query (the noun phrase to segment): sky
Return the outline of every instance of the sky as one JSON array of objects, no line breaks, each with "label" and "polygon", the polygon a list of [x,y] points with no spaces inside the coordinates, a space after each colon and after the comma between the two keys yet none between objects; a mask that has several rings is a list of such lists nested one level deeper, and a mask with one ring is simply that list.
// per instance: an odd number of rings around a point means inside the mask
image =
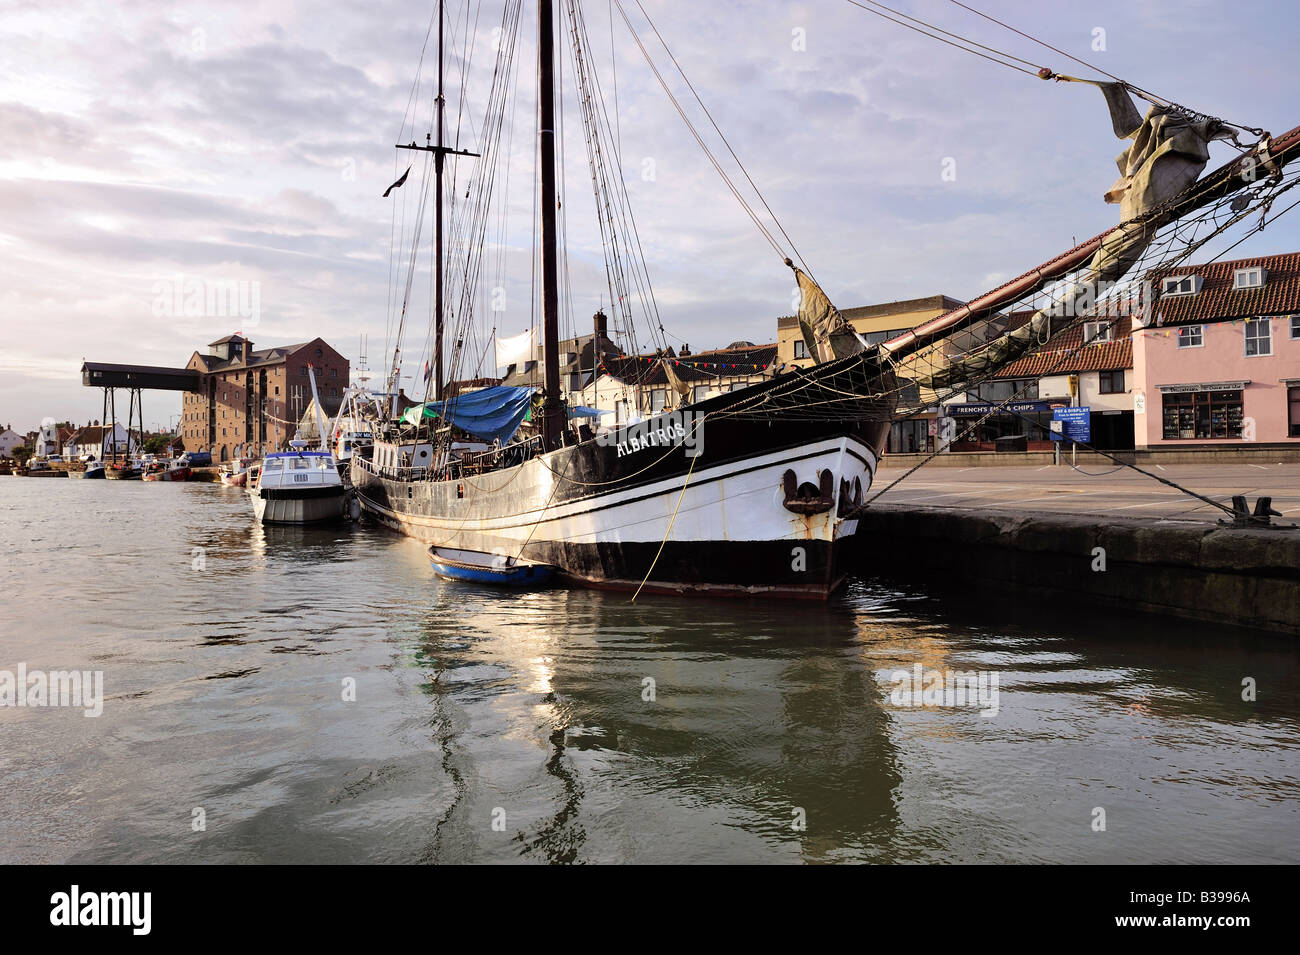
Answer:
[{"label": "sky", "polygon": [[[414,215],[415,187],[380,196],[409,160],[392,147],[414,133],[405,118],[434,4],[429,0],[223,0],[219,3],[0,1],[0,423],[27,432],[47,417],[84,423],[100,416],[100,394],[79,383],[82,360],[180,366],[214,339],[242,330],[260,348],[323,337],[357,364],[364,333],[369,368],[385,369],[392,344],[394,222]],[[969,299],[1114,224],[1118,207],[1103,203],[1120,151],[1099,91],[1086,85],[1044,82],[917,35],[841,0],[641,0],[780,222],[831,299],[842,308],[939,294]],[[622,167],[667,340],[699,350],[741,340],[774,341],[778,316],[792,313],[792,276],[730,195],[658,86],[617,13],[611,37],[609,0],[585,0],[583,11],[611,110],[615,86]],[[1300,14],[1269,3],[1178,0],[1068,3],[986,0],[969,4],[1098,67],[1200,111],[1281,133],[1300,122],[1288,76]],[[503,336],[531,324],[533,0],[525,0],[510,171],[486,280],[504,288],[502,309],[484,319]],[[583,331],[608,297],[579,119],[566,66],[564,192],[570,289],[562,327]],[[892,0],[890,5],[964,36],[1066,74],[1098,75],[945,0]],[[502,0],[476,0],[463,141],[475,147]],[[1300,216],[1280,220],[1236,249],[1233,257],[1300,250]],[[428,323],[427,280],[420,279],[411,298],[404,375],[417,374]],[[145,393],[145,425],[167,426],[179,412],[178,395]],[[234,289],[237,298],[188,315],[183,297],[194,289]],[[429,102],[428,59],[416,85],[418,102]],[[448,0],[449,20],[464,24],[465,0]],[[650,49],[652,37],[630,0],[624,0]],[[1228,146],[1215,145],[1211,168],[1231,157]]]}]

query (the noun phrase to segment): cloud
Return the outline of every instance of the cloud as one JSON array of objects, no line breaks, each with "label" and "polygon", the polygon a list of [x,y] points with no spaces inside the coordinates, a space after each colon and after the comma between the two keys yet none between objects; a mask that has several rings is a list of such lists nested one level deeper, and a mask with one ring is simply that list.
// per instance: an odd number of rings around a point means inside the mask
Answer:
[{"label": "cloud", "polygon": [[[160,320],[151,309],[155,283],[176,279],[260,282],[263,316],[251,335],[260,346],[300,341],[321,334],[354,359],[359,334],[369,333],[371,363],[380,364],[406,272],[388,260],[393,232],[409,231],[419,207],[420,156],[392,149],[429,129],[432,47],[426,48],[415,98],[410,95],[430,23],[428,5],[391,0],[362,4],[314,0],[49,5],[11,2],[0,27],[0,157],[0,417],[33,423],[44,417],[97,418],[98,398],[75,375],[81,358],[168,365],[232,330],[227,319]],[[1120,150],[1094,88],[1041,82],[933,42],[844,3],[646,1],[646,7],[789,236],[841,307],[942,293],[967,298],[1109,226],[1116,210],[1100,202]],[[590,4],[585,16],[608,107],[618,121],[618,150],[665,330],[696,349],[775,336],[775,318],[790,311],[791,277],[705,159],[619,21],[611,44],[605,4]],[[1019,0],[999,6],[999,16],[1062,49],[1181,102],[1280,132],[1295,123],[1278,65],[1288,63],[1297,15],[1262,3],[1107,2],[1059,10]],[[508,212],[490,225],[470,350],[481,350],[491,326],[522,328],[533,319],[533,23],[527,8],[521,24],[516,101],[505,130],[513,155],[497,186]],[[596,307],[610,308],[582,132],[566,59],[564,208],[570,276],[567,327],[585,330]],[[473,31],[472,52],[449,59],[450,128],[477,152],[501,0],[448,4],[449,47],[458,52]],[[1085,68],[946,3],[920,0],[904,9],[949,29],[1069,73]],[[631,4],[626,4],[671,88],[754,208],[763,213],[719,138]],[[428,280],[422,268],[408,308],[408,353],[427,340]],[[1296,249],[1296,228],[1285,220],[1237,251]],[[385,201],[380,193],[412,161],[411,183]],[[508,310],[491,313],[485,294],[503,287]],[[474,160],[457,163],[457,203]],[[173,397],[149,396],[161,420]],[[647,344],[650,321],[639,317],[636,341]],[[1105,29],[1106,51],[1092,50],[1096,28]],[[463,66],[467,109],[459,112]],[[950,159],[957,178],[940,177]]]}]

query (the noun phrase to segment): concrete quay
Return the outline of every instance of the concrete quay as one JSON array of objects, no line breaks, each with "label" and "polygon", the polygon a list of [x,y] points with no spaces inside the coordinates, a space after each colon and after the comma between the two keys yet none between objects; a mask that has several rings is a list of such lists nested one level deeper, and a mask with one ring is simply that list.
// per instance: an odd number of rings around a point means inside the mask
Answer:
[{"label": "concrete quay", "polygon": [[[860,523],[858,569],[886,575],[903,574],[959,588],[1022,595],[1037,601],[1059,601],[1064,614],[1072,607],[1098,605],[1300,636],[1300,529],[1238,529],[1221,526],[1222,511],[1127,469],[1107,474],[1047,466],[1042,469],[980,467],[968,471],[916,472],[873,504]],[[1155,472],[1229,505],[1232,494],[1246,493],[1251,507],[1259,494],[1272,495],[1279,525],[1300,523],[1300,464],[1218,466],[1168,466]],[[871,490],[875,494],[903,472],[883,466]]]}]

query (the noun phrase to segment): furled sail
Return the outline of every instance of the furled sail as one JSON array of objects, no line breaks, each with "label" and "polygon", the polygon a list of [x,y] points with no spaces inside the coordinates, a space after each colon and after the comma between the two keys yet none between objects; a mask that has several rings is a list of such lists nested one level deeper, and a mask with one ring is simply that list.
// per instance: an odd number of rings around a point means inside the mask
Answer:
[{"label": "furled sail", "polygon": [[660,361],[670,386],[680,397],[679,406],[688,404],[691,392],[691,386],[681,379],[674,371],[670,361],[666,358],[661,358]]},{"label": "furled sail", "polygon": [[816,283],[805,273],[796,267],[787,258],[786,263],[794,270],[801,296],[798,317],[801,330],[809,355],[822,362],[857,354],[865,350],[866,344]]},{"label": "furled sail", "polygon": [[[933,371],[911,378],[924,388],[946,389],[1022,357],[1034,343],[1044,343],[1049,336],[1051,315],[1077,315],[1090,308],[1102,291],[1122,279],[1142,256],[1166,220],[1153,213],[1197,181],[1209,160],[1209,141],[1231,137],[1231,131],[1217,119],[1193,115],[1175,106],[1153,104],[1144,117],[1139,114],[1124,83],[1093,83],[1101,88],[1110,111],[1113,129],[1118,139],[1132,139],[1132,143],[1117,159],[1120,177],[1105,194],[1105,202],[1120,204],[1122,224],[1106,235],[1082,276],[1049,307],[1036,312],[1027,323],[993,340],[978,352],[956,358]],[[1062,76],[1063,81],[1091,82]]]}]

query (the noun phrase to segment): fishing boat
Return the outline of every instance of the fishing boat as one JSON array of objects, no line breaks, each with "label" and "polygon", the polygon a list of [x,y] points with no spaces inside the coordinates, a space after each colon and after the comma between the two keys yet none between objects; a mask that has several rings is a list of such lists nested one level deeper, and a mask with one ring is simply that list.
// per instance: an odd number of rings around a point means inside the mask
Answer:
[{"label": "fishing boat", "polygon": [[256,486],[249,488],[257,521],[266,524],[307,524],[339,519],[344,515],[347,490],[340,477],[332,457],[328,452],[308,450],[304,447],[268,454],[263,460]]},{"label": "fishing boat", "polygon": [[193,471],[189,466],[179,463],[175,460],[171,460],[166,465],[159,463],[146,470],[143,475],[143,480],[153,482],[183,482],[191,479]]},{"label": "fishing boat", "polygon": [[[888,341],[868,344],[814,280],[765,199],[758,205],[731,189],[758,225],[765,209],[772,221],[763,232],[800,288],[799,327],[814,365],[693,403],[683,391],[675,407],[592,435],[572,426],[563,395],[558,358],[560,295],[553,0],[539,0],[538,8],[538,179],[543,385],[456,391],[446,386],[468,359],[470,284],[486,226],[459,210],[444,237],[443,184],[453,163],[499,164],[502,155],[493,138],[511,98],[494,84],[476,154],[446,142],[442,2],[436,9],[439,65],[432,130],[399,148],[427,158],[423,196],[433,195],[434,269],[426,400],[405,411],[398,406],[403,336],[413,282],[406,276],[386,392],[394,397],[373,422],[374,443],[352,457],[351,477],[364,511],[396,530],[432,545],[439,552],[506,553],[549,566],[570,583],[640,592],[750,594],[825,599],[844,579],[846,546],[855,537],[902,391],[923,387],[939,403],[1097,313],[1100,303],[1123,304],[1153,271],[1169,267],[1252,214],[1267,212],[1276,196],[1297,181],[1283,170],[1300,152],[1300,127],[1276,138],[1263,132],[1233,160],[1202,179],[1211,141],[1247,129],[1188,110],[1121,81],[1101,84],[1116,135],[1134,142],[1121,160],[1123,179],[1112,191],[1121,206],[1121,224],[1021,274],[999,288]],[[607,299],[620,307],[650,282],[629,234],[630,207],[618,167],[610,168],[613,135],[578,0],[562,0],[562,10],[587,143],[588,170],[606,243]],[[520,5],[507,2],[494,76],[510,76]],[[493,176],[469,176],[476,209],[490,207]],[[418,232],[398,271],[414,270],[420,239]],[[445,350],[450,300],[459,301],[450,348]],[[1145,117],[1136,111],[1131,95],[1151,102]],[[733,182],[697,135],[728,187]],[[414,163],[384,194],[403,187]],[[1045,69],[1043,79],[1072,80]]]},{"label": "fishing boat", "polygon": [[0,462],[0,476],[9,476],[13,474],[13,466],[7,462]]},{"label": "fishing boat", "polygon": [[52,468],[49,462],[45,460],[37,459],[28,462],[25,476],[30,477],[59,478],[66,478],[68,475],[67,471]]},{"label": "fishing boat", "polygon": [[429,547],[428,555],[435,574],[443,579],[519,589],[538,589],[550,583],[555,568],[549,565],[502,555],[497,555],[446,548]]},{"label": "fishing boat", "polygon": [[[307,440],[295,439],[290,442],[290,450],[268,454],[259,464],[255,485],[250,483],[248,487],[257,520],[265,524],[308,524],[340,519],[347,512],[350,498],[332,454],[327,449],[309,450]],[[319,432],[323,442],[328,434],[321,411],[313,366],[307,368]]]},{"label": "fishing boat", "polygon": [[70,477],[84,479],[105,479],[106,468],[103,463],[99,461],[92,461],[87,463],[86,468],[68,472]]}]

